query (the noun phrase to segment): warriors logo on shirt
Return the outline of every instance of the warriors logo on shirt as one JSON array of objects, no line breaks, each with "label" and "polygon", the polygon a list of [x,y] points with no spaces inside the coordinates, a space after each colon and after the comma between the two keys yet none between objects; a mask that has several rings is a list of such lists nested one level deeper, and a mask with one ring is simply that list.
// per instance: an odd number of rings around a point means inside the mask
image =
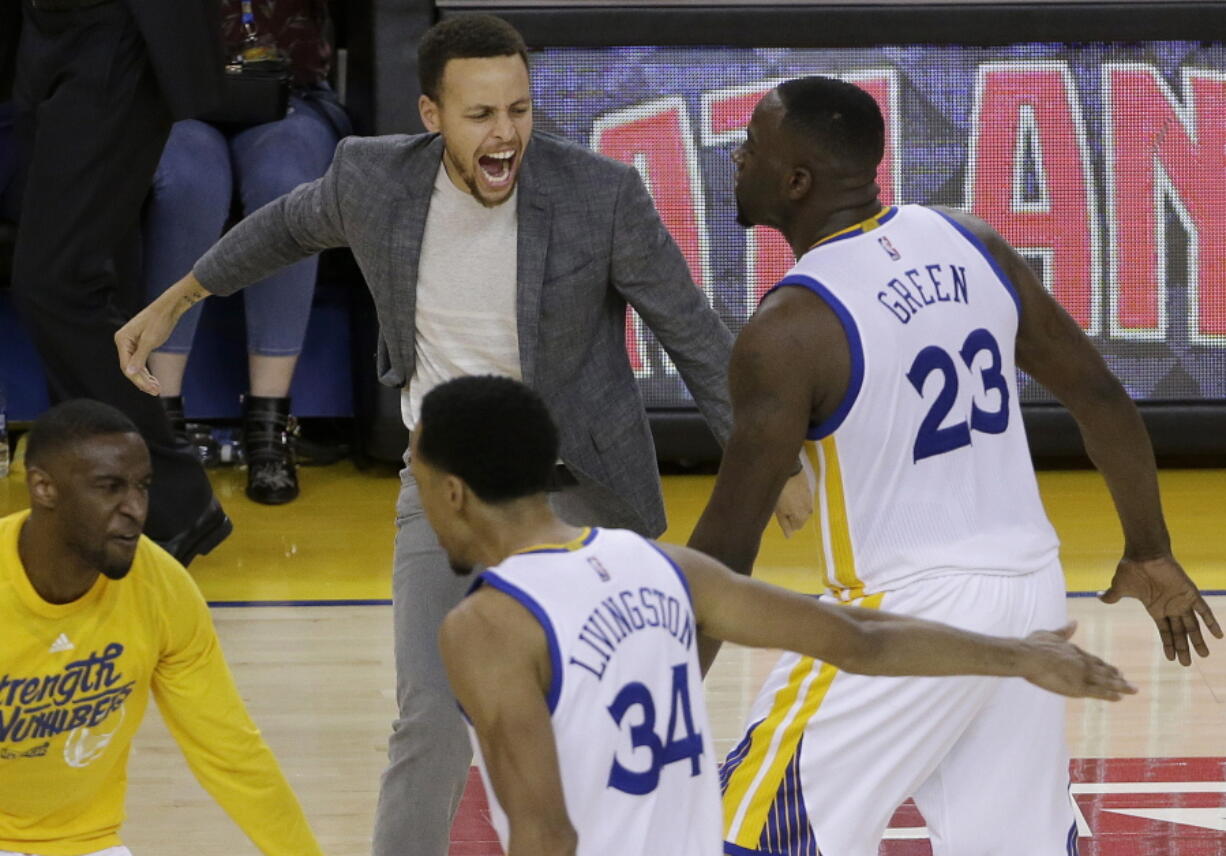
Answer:
[{"label": "warriors logo on shirt", "polygon": [[126,709],[120,705],[117,717],[110,717],[105,724],[110,728],[105,732],[85,726],[79,727],[70,732],[65,742],[63,752],[65,763],[74,768],[84,768],[102,756],[125,719]]}]

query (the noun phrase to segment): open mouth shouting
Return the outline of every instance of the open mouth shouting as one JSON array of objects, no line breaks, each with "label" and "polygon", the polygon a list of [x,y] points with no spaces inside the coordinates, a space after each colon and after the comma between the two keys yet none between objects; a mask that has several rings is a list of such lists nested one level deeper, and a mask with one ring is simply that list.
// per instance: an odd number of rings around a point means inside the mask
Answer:
[{"label": "open mouth shouting", "polygon": [[509,188],[513,184],[520,158],[517,149],[508,149],[479,156],[477,160],[478,172],[484,184],[496,194]]}]

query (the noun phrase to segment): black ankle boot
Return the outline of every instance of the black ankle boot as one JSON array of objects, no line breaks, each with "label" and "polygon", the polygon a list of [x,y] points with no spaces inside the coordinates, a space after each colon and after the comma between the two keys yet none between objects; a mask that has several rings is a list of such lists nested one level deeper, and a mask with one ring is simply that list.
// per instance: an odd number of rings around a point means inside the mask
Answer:
[{"label": "black ankle boot", "polygon": [[290,399],[247,396],[244,403],[244,419],[243,438],[246,461],[248,468],[247,496],[254,501],[264,504],[275,505],[290,502],[298,496],[299,488],[291,442],[291,417],[289,413]]},{"label": "black ankle boot", "polygon": [[181,396],[162,396],[159,400],[168,419],[175,442],[181,445],[189,445],[189,443],[183,406],[183,400]]}]

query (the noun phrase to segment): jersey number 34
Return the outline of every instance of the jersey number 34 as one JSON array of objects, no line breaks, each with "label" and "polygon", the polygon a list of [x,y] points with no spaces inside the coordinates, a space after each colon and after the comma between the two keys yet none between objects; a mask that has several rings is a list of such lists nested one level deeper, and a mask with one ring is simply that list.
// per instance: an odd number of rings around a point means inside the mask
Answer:
[{"label": "jersey number 34", "polygon": [[913,460],[917,462],[926,458],[946,453],[971,444],[971,431],[993,434],[1005,433],[1009,420],[1009,390],[1002,372],[1002,358],[997,341],[987,329],[977,328],[969,334],[957,355],[968,371],[973,372],[974,359],[982,352],[987,352],[991,360],[989,365],[979,371],[984,396],[994,391],[999,392],[999,402],[994,410],[983,410],[973,397],[970,418],[942,426],[958,398],[959,374],[953,355],[938,346],[926,346],[917,355],[905,377],[922,398],[925,381],[931,373],[939,371],[944,381],[921,424],[913,446]]},{"label": "jersey number 34", "polygon": [[[619,691],[607,711],[620,728],[632,707],[641,709],[641,722],[630,725],[629,734],[633,750],[647,749],[651,764],[643,771],[628,770],[615,756],[609,776],[608,786],[630,794],[641,795],[653,792],[658,785],[661,769],[668,764],[688,759],[691,763],[691,776],[699,775],[703,750],[702,735],[695,731],[689,692],[687,663],[672,666],[671,708],[663,740],[655,733],[656,707],[650,691],[646,685],[637,681],[628,683]],[[682,735],[676,736],[678,725],[683,728]]]}]

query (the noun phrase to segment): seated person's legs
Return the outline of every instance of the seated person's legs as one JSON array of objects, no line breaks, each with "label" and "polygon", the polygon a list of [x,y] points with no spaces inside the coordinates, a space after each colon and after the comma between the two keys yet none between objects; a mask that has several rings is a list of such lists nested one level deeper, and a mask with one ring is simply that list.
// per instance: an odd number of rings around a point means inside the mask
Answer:
[{"label": "seated person's legs", "polygon": [[[244,440],[248,466],[248,496],[259,503],[276,504],[291,501],[298,493],[297,476],[287,437],[290,386],[307,328],[318,263],[314,256],[283,269],[245,292],[249,361],[250,392],[244,407]],[[328,169],[338,138],[337,129],[309,102],[295,95],[288,115],[282,120],[241,131],[230,142],[245,214],[249,213],[300,185],[320,177]]]},{"label": "seated person's legs", "polygon": [[[230,210],[232,179],[229,151],[225,137],[217,128],[195,119],[175,123],[157,169],[144,220],[144,274],[146,295],[151,301],[189,272],[197,259],[220,237]],[[150,369],[161,385],[162,403],[170,415],[175,432],[182,437],[184,430],[181,388],[187,361],[202,307],[198,304],[186,312],[165,344],[149,358]]]}]

